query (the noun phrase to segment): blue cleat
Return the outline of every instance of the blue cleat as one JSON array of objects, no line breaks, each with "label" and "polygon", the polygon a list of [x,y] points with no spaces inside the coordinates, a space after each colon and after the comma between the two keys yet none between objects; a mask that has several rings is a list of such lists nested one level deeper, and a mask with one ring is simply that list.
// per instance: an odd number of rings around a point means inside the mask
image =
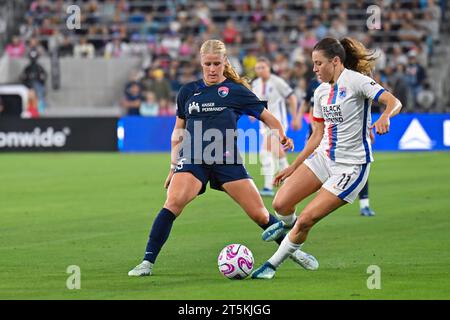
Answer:
[{"label": "blue cleat", "polygon": [[262,265],[262,266],[257,269],[251,274],[251,278],[254,279],[271,279],[275,276],[276,268],[271,264],[267,261]]},{"label": "blue cleat", "polygon": [[360,215],[363,216],[375,216],[375,212],[369,207],[365,207],[360,210]]},{"label": "blue cleat", "polygon": [[267,242],[276,240],[277,239],[285,232],[289,229],[283,221],[280,221],[272,225],[262,232],[262,239]]},{"label": "blue cleat", "polygon": [[262,196],[269,197],[273,197],[274,195],[274,191],[271,189],[267,188],[263,188],[263,189],[259,191],[259,194]]}]

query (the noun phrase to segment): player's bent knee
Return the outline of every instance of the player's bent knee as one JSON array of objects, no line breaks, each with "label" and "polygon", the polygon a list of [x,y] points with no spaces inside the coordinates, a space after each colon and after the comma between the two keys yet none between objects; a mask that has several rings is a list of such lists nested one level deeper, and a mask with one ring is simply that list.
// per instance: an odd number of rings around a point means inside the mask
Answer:
[{"label": "player's bent knee", "polygon": [[188,201],[183,197],[179,197],[175,196],[176,197],[171,197],[167,199],[164,205],[164,207],[168,209],[176,215],[178,216],[184,208],[186,205]]},{"label": "player's bent knee", "polygon": [[292,206],[287,205],[278,199],[274,199],[272,203],[272,206],[275,211],[276,212],[281,215],[287,215],[293,213],[295,210],[295,208],[290,207]]}]

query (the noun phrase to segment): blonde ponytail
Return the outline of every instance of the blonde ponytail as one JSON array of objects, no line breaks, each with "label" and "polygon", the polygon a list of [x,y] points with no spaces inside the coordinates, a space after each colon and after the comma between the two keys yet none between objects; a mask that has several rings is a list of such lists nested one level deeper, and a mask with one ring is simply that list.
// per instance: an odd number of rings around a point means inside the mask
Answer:
[{"label": "blonde ponytail", "polygon": [[244,78],[239,76],[239,75],[235,70],[230,63],[228,59],[227,58],[227,63],[225,64],[224,75],[227,78],[235,82],[243,85],[249,89],[251,89],[251,87],[247,80]]},{"label": "blonde ponytail", "polygon": [[[213,40],[208,40],[203,43],[200,49],[200,54],[212,53],[213,54],[218,54],[226,56],[226,48],[224,43],[220,40],[212,39]],[[243,78],[239,76],[239,75],[234,69],[227,58],[226,60],[224,72],[223,74],[226,78],[243,85],[251,90],[249,83]]]}]

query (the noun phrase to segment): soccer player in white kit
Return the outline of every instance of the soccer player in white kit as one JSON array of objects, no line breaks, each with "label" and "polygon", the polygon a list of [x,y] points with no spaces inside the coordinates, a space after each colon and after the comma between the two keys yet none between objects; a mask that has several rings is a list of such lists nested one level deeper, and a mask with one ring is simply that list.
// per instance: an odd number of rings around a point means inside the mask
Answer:
[{"label": "soccer player in white kit", "polygon": [[[293,163],[275,177],[274,184],[284,183],[273,200],[273,208],[281,217],[281,221],[263,232],[263,239],[269,241],[292,227],[274,255],[251,275],[254,279],[271,279],[282,262],[304,243],[311,228],[323,218],[341,206],[354,201],[366,182],[370,171],[370,164],[373,160],[369,132],[374,126],[378,135],[389,133],[390,118],[399,113],[402,106],[399,100],[365,74],[370,74],[376,58],[359,42],[350,38],[339,40],[332,38],[325,38],[316,44],[312,53],[314,71],[323,83],[315,90],[313,112],[314,130],[305,147]],[[386,105],[386,109],[377,121],[372,126],[370,109],[372,99]],[[319,190],[315,197],[302,211],[298,218],[294,215],[297,203]],[[315,259],[315,265],[308,269],[318,269],[318,263]]]},{"label": "soccer player in white kit", "polygon": [[[297,99],[292,88],[280,77],[271,73],[271,63],[266,57],[259,57],[255,66],[255,70],[257,77],[252,83],[252,91],[257,95],[260,100],[267,101],[268,110],[280,121],[286,134],[289,125],[285,101],[289,102],[289,110],[292,116],[292,126],[294,129],[299,125],[295,124],[298,120],[296,115],[297,111]],[[260,151],[260,159],[262,167],[261,173],[264,177],[264,187],[260,192],[261,196],[274,196],[273,185],[272,185],[275,172],[286,169],[289,165],[285,152],[277,139],[271,134],[271,130],[264,124],[260,122],[260,132],[263,138],[262,145]]]}]

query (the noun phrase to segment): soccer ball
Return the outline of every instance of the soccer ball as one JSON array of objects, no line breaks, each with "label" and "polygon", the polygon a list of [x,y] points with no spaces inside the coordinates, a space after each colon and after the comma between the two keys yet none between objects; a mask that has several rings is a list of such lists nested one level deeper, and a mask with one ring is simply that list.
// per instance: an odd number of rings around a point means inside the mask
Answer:
[{"label": "soccer ball", "polygon": [[253,268],[254,262],[253,254],[246,246],[239,244],[231,244],[222,249],[218,257],[218,261],[219,271],[226,277],[230,279],[243,279],[247,277],[251,272]]}]

